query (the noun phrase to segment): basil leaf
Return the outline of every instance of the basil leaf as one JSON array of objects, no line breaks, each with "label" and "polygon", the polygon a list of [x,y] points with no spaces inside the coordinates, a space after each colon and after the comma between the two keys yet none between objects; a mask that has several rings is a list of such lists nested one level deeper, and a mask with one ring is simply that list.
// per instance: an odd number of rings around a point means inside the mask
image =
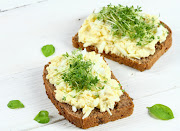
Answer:
[{"label": "basil leaf", "polygon": [[41,111],[40,111],[34,119],[36,121],[39,123],[44,124],[49,122],[50,120],[48,111],[43,110]]},{"label": "basil leaf", "polygon": [[147,107],[149,111],[149,114],[154,117],[162,120],[167,120],[175,118],[174,117],[172,110],[168,107],[164,105],[160,104],[156,104],[151,107]]},{"label": "basil leaf", "polygon": [[50,55],[54,54],[55,50],[55,47],[52,45],[46,45],[42,47],[41,50],[45,57],[52,56]]},{"label": "basil leaf", "polygon": [[13,100],[9,101],[10,102],[6,105],[11,109],[13,109],[24,108],[24,105],[18,100]]}]

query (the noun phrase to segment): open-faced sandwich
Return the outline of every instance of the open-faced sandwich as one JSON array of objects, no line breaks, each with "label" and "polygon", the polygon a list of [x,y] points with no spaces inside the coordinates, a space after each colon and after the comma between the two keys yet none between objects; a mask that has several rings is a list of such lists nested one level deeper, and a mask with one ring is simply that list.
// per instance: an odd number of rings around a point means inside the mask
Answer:
[{"label": "open-faced sandwich", "polygon": [[86,52],[86,50],[76,50],[69,54],[67,53],[56,57],[51,60],[49,64],[45,65],[44,70],[43,77],[47,95],[58,110],[60,114],[64,116],[68,121],[81,128],[87,128],[99,125],[100,124],[105,123],[130,116],[133,112],[134,105],[132,100],[126,92],[122,90],[122,86],[113,74],[110,69],[104,58],[94,52]]},{"label": "open-faced sandwich", "polygon": [[159,20],[157,16],[155,16],[143,13],[139,7],[136,8],[119,5],[115,6],[111,5],[107,5],[109,6],[104,7],[97,13],[93,12],[84,22],[77,34],[73,37],[72,41],[74,47],[83,49],[85,48],[89,51],[94,51],[101,54],[106,57],[115,61],[119,62],[120,64],[124,64],[144,72],[145,69],[150,69],[154,63],[158,60],[158,58],[162,55],[171,47],[172,43],[172,33],[170,28],[166,24]]}]

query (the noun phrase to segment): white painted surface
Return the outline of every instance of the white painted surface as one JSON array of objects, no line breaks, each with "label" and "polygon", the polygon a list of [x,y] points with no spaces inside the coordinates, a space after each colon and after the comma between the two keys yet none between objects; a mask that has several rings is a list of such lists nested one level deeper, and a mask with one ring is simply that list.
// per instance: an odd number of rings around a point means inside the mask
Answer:
[{"label": "white painted surface", "polygon": [[[43,66],[53,57],[62,53],[73,50],[71,39],[73,35],[77,32],[83,21],[93,10],[93,9],[105,4],[110,3],[109,1],[103,2],[103,0],[97,1],[94,0],[88,1],[79,0],[73,1],[68,0],[64,1],[56,0],[46,1],[39,3],[38,0],[23,1],[17,0],[9,7],[8,2],[0,1],[0,9],[10,10],[0,13],[0,43],[1,47],[0,56],[1,61],[0,68],[0,81],[1,85],[0,100],[0,130],[63,130],[80,130],[80,129],[71,124],[58,114],[58,112],[46,95],[42,79]],[[133,115],[127,118],[101,125],[97,127],[91,128],[88,130],[163,130],[180,130],[180,112],[179,114],[180,106],[179,102],[180,96],[180,60],[180,47],[179,43],[180,39],[180,29],[179,6],[180,2],[177,0],[166,1],[146,0],[123,0],[115,2],[118,3],[132,5],[141,5],[144,11],[149,13],[160,14],[160,19],[169,25],[173,32],[173,45],[168,52],[163,55],[150,70],[142,72],[136,70],[109,60],[107,61],[115,75],[120,81],[125,89],[134,100],[135,107]],[[175,117],[173,120],[165,121],[158,120],[151,118],[148,114],[146,107],[157,103],[160,103],[168,106],[173,110]],[[46,124],[38,124],[33,119],[39,111],[44,109],[48,110],[51,117],[50,123]],[[41,47],[46,44],[53,44],[56,49],[55,55],[45,58],[40,51]],[[25,105],[25,109],[13,110],[7,108],[7,103],[13,99],[20,99]],[[25,4],[30,4],[24,7],[13,9],[14,8]]]},{"label": "white painted surface", "polygon": [[44,2],[48,0],[1,0],[0,3],[0,11],[2,12],[15,9],[18,8],[31,5],[34,4]]}]

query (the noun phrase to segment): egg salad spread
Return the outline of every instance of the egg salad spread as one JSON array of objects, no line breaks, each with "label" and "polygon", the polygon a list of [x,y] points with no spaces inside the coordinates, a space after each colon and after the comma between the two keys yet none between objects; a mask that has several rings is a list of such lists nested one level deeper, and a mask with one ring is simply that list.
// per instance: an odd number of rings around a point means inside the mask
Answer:
[{"label": "egg salad spread", "polygon": [[104,50],[106,54],[110,52],[113,54],[127,56],[125,57],[139,59],[143,57],[147,57],[155,53],[155,47],[156,43],[160,42],[161,43],[165,41],[168,34],[168,31],[160,21],[157,16],[150,15],[148,14],[142,13],[140,7],[135,8],[133,7],[125,7],[121,5],[116,6],[108,5],[107,7],[103,7],[100,12],[97,13],[93,12],[84,22],[82,26],[78,32],[78,41],[84,43],[84,47],[91,46],[95,46],[101,54]]},{"label": "egg salad spread", "polygon": [[84,115],[82,119],[88,117],[92,110],[95,108],[99,108],[101,113],[106,111],[111,115],[110,109],[113,110],[115,103],[120,101],[120,97],[124,92],[120,89],[121,85],[114,79],[111,79],[111,70],[107,64],[100,55],[93,52],[86,52],[86,50],[80,51],[82,50],[76,50],[69,54],[67,53],[56,57],[51,60],[51,62],[47,68],[48,74],[46,77],[49,81],[49,82],[55,86],[55,98],[60,102],[66,103],[72,106],[72,109],[75,113],[78,109],[82,109]]}]

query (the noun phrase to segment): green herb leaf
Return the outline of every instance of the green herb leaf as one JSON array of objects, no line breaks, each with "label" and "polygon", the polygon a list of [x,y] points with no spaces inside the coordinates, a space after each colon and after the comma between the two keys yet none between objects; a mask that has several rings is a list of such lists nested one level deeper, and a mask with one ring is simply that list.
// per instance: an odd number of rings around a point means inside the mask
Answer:
[{"label": "green herb leaf", "polygon": [[98,98],[99,96],[99,94],[96,94],[95,97]]},{"label": "green herb leaf", "polygon": [[125,89],[121,89],[121,90],[124,94],[125,90]]},{"label": "green herb leaf", "polygon": [[69,55],[66,51],[66,53],[61,56],[63,56],[67,58],[68,56],[69,58]]},{"label": "green herb leaf", "polygon": [[104,83],[107,83],[107,81],[104,81]]},{"label": "green herb leaf", "polygon": [[82,50],[82,48],[78,47],[78,50]]},{"label": "green herb leaf", "polygon": [[64,95],[62,99],[64,101],[66,101],[66,97]]},{"label": "green herb leaf", "polygon": [[11,100],[8,104],[7,106],[11,109],[13,109],[24,108],[24,105],[18,100]]},{"label": "green herb leaf", "polygon": [[44,124],[49,122],[50,120],[48,111],[43,110],[41,111],[40,111],[34,119],[36,121],[39,123]]},{"label": "green herb leaf", "polygon": [[162,120],[167,120],[175,118],[174,117],[172,110],[168,107],[164,105],[160,104],[156,104],[151,107],[147,107],[149,111],[149,114],[154,117]]},{"label": "green herb leaf", "polygon": [[46,45],[42,47],[41,50],[45,57],[48,57],[52,55],[52,53],[53,55],[55,51],[55,47],[52,45]]},{"label": "green herb leaf", "polygon": [[105,86],[104,86],[100,89],[104,89]]}]

